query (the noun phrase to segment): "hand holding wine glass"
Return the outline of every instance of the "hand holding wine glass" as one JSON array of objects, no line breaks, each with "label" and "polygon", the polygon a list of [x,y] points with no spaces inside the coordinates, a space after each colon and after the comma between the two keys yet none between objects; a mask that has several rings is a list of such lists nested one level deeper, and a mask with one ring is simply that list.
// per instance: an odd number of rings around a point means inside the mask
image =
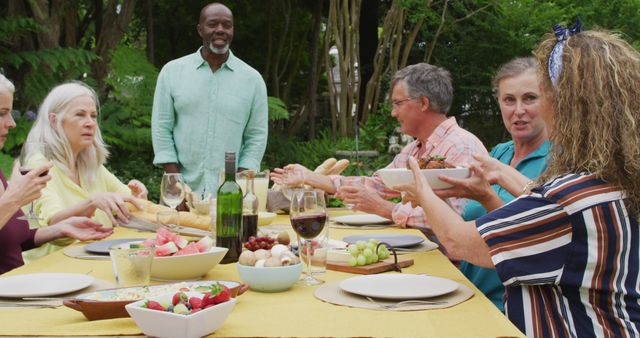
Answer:
[{"label": "hand holding wine glass", "polygon": [[[38,142],[25,142],[22,148],[18,162],[20,174],[29,177],[34,176],[36,174],[28,175],[32,170],[39,169],[36,173],[38,177],[43,177],[48,176],[48,171],[51,166],[48,164],[51,158],[48,146],[44,143]],[[41,219],[34,213],[34,204],[32,199],[28,215],[18,217],[22,220],[37,220]],[[44,168],[42,167],[48,165],[48,167]]]},{"label": "hand holding wine glass", "polygon": [[51,163],[44,164],[38,168],[31,170],[28,174],[24,175],[21,174],[19,169],[20,167],[18,162],[16,162],[13,169],[6,191],[4,193],[9,200],[16,201],[16,204],[21,206],[26,205],[37,199],[41,196],[41,191],[46,185],[49,180],[51,180],[51,176],[42,174],[47,172],[52,167]]},{"label": "hand holding wine glass", "polygon": [[282,191],[285,196],[291,200],[293,193],[296,189],[300,189],[304,188],[305,174],[304,170],[294,165],[291,165],[284,168],[284,172],[282,178]]},{"label": "hand holding wine glass", "polygon": [[302,189],[294,191],[291,197],[290,216],[290,221],[295,232],[304,239],[304,248],[299,249],[303,252],[307,259],[307,268],[306,277],[300,280],[298,284],[307,285],[316,285],[324,282],[317,279],[312,276],[311,269],[312,243],[312,239],[321,234],[325,226],[327,219],[327,214],[323,191],[319,190]]}]

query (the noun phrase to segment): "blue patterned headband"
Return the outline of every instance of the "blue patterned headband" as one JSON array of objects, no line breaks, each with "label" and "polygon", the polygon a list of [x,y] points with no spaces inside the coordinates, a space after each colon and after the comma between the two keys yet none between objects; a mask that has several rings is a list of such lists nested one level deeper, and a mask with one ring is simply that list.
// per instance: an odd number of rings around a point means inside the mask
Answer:
[{"label": "blue patterned headband", "polygon": [[573,26],[562,28],[558,23],[553,27],[557,40],[557,41],[548,59],[548,70],[549,76],[553,85],[556,86],[563,67],[562,62],[563,49],[569,37],[582,31],[580,18],[578,18]]}]

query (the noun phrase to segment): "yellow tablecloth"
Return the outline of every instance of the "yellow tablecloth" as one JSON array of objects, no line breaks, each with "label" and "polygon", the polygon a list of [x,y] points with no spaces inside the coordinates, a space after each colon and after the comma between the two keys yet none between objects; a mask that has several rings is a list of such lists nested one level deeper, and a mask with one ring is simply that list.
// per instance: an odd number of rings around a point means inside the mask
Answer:
[{"label": "yellow tablecloth", "polygon": [[[314,287],[295,286],[288,291],[279,293],[263,293],[248,291],[238,298],[237,306],[214,336],[248,337],[253,336],[330,336],[469,337],[502,337],[523,336],[493,304],[487,299],[437,250],[427,252],[407,254],[415,260],[415,265],[402,270],[407,273],[423,273],[451,279],[471,287],[476,294],[470,299],[452,308],[409,312],[375,311],[337,306],[317,300],[313,295]],[[142,333],[130,318],[95,321],[87,321],[81,313],[65,307],[53,309],[0,308],[0,335],[55,336],[137,335]],[[60,272],[89,273],[96,278],[114,282],[110,261],[80,260],[67,257],[59,251],[8,273],[4,276],[41,272]],[[350,234],[397,233],[421,234],[418,230],[394,229],[370,230],[330,229],[330,237],[338,239]],[[207,274],[206,279],[240,280],[234,264],[217,266]],[[154,236],[150,233],[143,233],[128,229],[118,228],[112,237],[118,238]],[[329,281],[341,280],[354,276],[347,273],[329,271],[320,278]],[[286,216],[279,216],[274,223],[288,223]]]}]

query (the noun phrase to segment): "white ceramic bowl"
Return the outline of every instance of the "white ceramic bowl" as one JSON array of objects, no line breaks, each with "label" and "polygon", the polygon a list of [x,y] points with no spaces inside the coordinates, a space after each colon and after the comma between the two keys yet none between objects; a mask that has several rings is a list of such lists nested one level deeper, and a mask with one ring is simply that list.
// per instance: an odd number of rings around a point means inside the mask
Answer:
[{"label": "white ceramic bowl", "polygon": [[[451,185],[438,179],[438,176],[441,175],[461,179],[469,177],[469,168],[448,168],[446,169],[422,169],[421,171],[422,175],[426,178],[432,189],[443,189],[451,187]],[[390,188],[396,185],[403,184],[412,184],[414,181],[413,174],[409,169],[403,168],[392,168],[388,169],[381,169],[376,172],[381,178],[385,185]]]},{"label": "white ceramic bowl", "polygon": [[[132,303],[126,305],[125,308],[135,322],[145,335],[157,337],[183,337],[188,338],[205,336],[215,331],[221,326],[236,304],[236,298],[231,298],[228,302],[221,303],[193,314],[185,315],[175,314],[175,313],[149,309],[141,307],[147,300],[142,300]],[[173,294],[166,294],[150,299],[158,301],[164,300],[170,302]],[[197,296],[201,298],[204,293],[194,292],[186,292],[189,297]]]},{"label": "white ceramic bowl", "polygon": [[271,224],[275,219],[277,216],[277,214],[270,212],[259,212],[258,215],[258,226],[263,226]]},{"label": "white ceramic bowl", "polygon": [[241,280],[251,288],[252,290],[264,292],[278,292],[287,290],[299,280],[303,265],[301,262],[295,265],[276,267],[256,267],[238,264],[237,267]]},{"label": "white ceramic bowl", "polygon": [[205,275],[220,262],[228,250],[227,248],[217,247],[213,247],[207,252],[189,255],[154,257],[152,265],[152,270],[151,275],[152,279],[161,280],[175,280],[196,279]]}]

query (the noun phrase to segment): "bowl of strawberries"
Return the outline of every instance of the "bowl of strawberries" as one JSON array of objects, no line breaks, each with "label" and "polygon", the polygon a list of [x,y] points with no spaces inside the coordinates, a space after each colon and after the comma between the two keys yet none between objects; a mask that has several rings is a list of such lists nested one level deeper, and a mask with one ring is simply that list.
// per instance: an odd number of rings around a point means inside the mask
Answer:
[{"label": "bowl of strawberries", "polygon": [[167,337],[201,337],[215,332],[224,322],[236,304],[236,299],[231,297],[231,290],[222,284],[214,284],[208,292],[181,292],[166,294],[156,297],[142,300],[126,305],[126,310],[144,334],[148,336]]}]

